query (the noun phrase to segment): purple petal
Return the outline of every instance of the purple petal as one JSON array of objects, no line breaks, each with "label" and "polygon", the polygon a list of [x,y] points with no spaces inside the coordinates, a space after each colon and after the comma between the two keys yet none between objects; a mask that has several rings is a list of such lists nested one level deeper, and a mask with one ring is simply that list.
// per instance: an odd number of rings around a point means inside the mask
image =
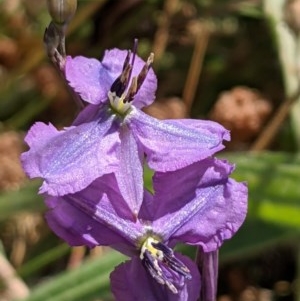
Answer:
[{"label": "purple petal", "polygon": [[135,140],[126,125],[120,128],[120,136],[121,142],[119,164],[119,168],[115,173],[118,184],[118,186],[123,197],[134,215],[137,216],[141,205],[143,201],[143,173],[142,160],[139,155],[138,148]]},{"label": "purple petal", "polygon": [[[248,191],[245,183],[239,183],[229,178],[227,182],[213,190],[211,196],[210,194],[208,204],[201,210],[173,235],[173,238],[186,243],[201,245],[205,252],[209,252],[214,251],[222,245],[223,241],[231,238],[238,230],[244,221],[247,213],[247,207]],[[201,188],[197,193],[201,200]]]},{"label": "purple petal", "polygon": [[[122,236],[114,232],[82,211],[72,204],[72,202],[68,201],[68,196],[56,197],[48,196],[45,201],[47,205],[51,210],[46,213],[46,219],[51,229],[62,239],[72,246],[85,245],[92,247],[100,245],[129,244]],[[79,193],[73,195],[73,198],[81,198],[82,203],[86,199],[94,200],[95,204],[100,203],[101,199],[98,189],[98,187],[101,182],[97,181],[97,186],[95,182],[87,188]]]},{"label": "purple petal", "polygon": [[112,291],[117,301],[138,301],[142,300],[153,301],[196,301],[199,296],[200,290],[200,276],[195,263],[188,258],[179,254],[176,254],[187,266],[190,270],[192,275],[192,280],[186,280],[185,284],[179,290],[178,294],[173,294],[170,290],[156,282],[144,268],[139,257],[133,257],[132,260],[126,262],[118,266],[111,274],[111,285]]},{"label": "purple petal", "polygon": [[208,133],[214,133],[219,131],[223,135],[223,139],[227,141],[230,141],[230,131],[224,128],[223,126],[216,122],[208,120],[194,119],[173,119],[169,120],[164,120],[165,123],[173,124],[177,124],[179,126],[183,126],[191,128],[197,129],[200,131],[204,131]]},{"label": "purple petal", "polygon": [[[36,122],[30,129],[27,134],[24,140],[29,145],[31,149],[40,149],[41,147],[49,142],[49,140],[54,139],[59,135],[59,131],[51,124],[47,125],[41,122]],[[35,154],[33,154],[32,150],[30,150],[21,154],[21,160],[23,168],[27,174],[31,178],[38,177],[41,175],[39,165],[36,161]]]},{"label": "purple petal", "polygon": [[113,117],[100,116],[97,120],[68,128],[62,131],[58,131],[51,125],[48,126],[42,123],[36,123],[30,130],[26,138],[26,141],[30,147],[29,151],[22,154],[22,161],[24,169],[30,178],[37,177],[42,177],[44,180],[39,192],[46,192],[51,195],[63,195],[69,193],[74,193],[81,190],[87,186],[97,178],[116,169],[118,162],[117,152],[120,143],[117,131],[117,126],[114,122]]},{"label": "purple petal", "polygon": [[[136,217],[121,194],[117,181],[114,172],[114,174],[108,174],[103,176],[99,178],[91,184],[88,188],[88,195],[91,200],[99,198],[99,195],[106,194],[114,211],[118,217],[135,222],[136,221]],[[92,192],[95,192],[93,197]]]},{"label": "purple petal", "polygon": [[65,69],[65,76],[68,81],[70,86],[80,95],[83,100],[92,104],[96,104],[103,103],[107,100],[107,94],[114,79],[113,75],[108,69],[103,67],[100,61],[93,59],[87,58],[80,56],[73,58],[69,56],[66,58]]},{"label": "purple petal", "polygon": [[[81,56],[73,58],[67,57],[65,69],[65,74],[70,85],[82,98],[84,100],[92,104],[97,104],[106,102],[108,98],[107,95],[114,80],[118,78],[122,71],[124,61],[127,54],[127,50],[111,49],[113,50],[106,50],[102,63],[95,59],[86,58]],[[157,79],[152,69],[150,69],[146,78],[140,89],[134,98],[133,103],[136,107],[140,108],[150,104],[154,101],[156,88],[157,88]],[[142,59],[136,56],[132,72],[132,76],[137,76],[143,67],[145,63]]]},{"label": "purple petal", "polygon": [[[127,117],[125,121],[131,129],[134,136],[146,154],[149,167],[157,171],[171,171],[182,168],[193,163],[201,160],[210,156],[216,152],[224,148],[222,143],[223,139],[228,139],[228,131],[224,129],[221,125],[207,121],[194,122],[181,120],[182,121],[161,121],[149,116],[138,110],[134,109]],[[193,126],[195,124],[198,126]]]},{"label": "purple petal", "polygon": [[[86,245],[92,247],[98,245],[107,245],[112,247],[127,255],[132,255],[136,253],[136,240],[144,235],[143,227],[138,223],[134,223],[119,216],[112,205],[111,196],[106,193],[110,188],[107,189],[107,184],[114,175],[108,175],[99,179],[83,190],[75,194],[71,194],[60,197],[46,197],[46,204],[51,210],[46,214],[46,218],[53,231],[60,237],[72,245]],[[114,181],[108,185],[113,185]]]},{"label": "purple petal", "polygon": [[141,220],[153,221],[154,212],[153,207],[155,203],[153,201],[153,194],[148,191],[145,188],[144,190],[144,195],[142,205],[139,212],[138,218]]},{"label": "purple petal", "polygon": [[107,108],[104,104],[103,107],[101,107],[99,105],[89,104],[81,111],[80,112],[75,119],[72,124],[72,126],[77,126],[83,123],[91,122],[91,121],[95,120],[96,117],[99,111],[106,110],[107,110]]},{"label": "purple petal", "polygon": [[177,171],[164,173],[156,172],[153,177],[153,188],[155,192],[155,200],[152,206],[152,210],[154,213],[154,218],[157,219],[163,216],[177,211],[188,203],[194,199],[196,189],[217,184],[224,180],[226,181],[233,169],[233,166],[226,161],[213,158],[209,158],[195,163]]},{"label": "purple petal", "polygon": [[194,199],[190,200],[186,205],[176,212],[168,214],[154,222],[156,231],[165,239],[171,238],[171,243],[180,241],[184,243],[201,246],[204,252],[214,251],[220,247],[224,240],[231,238],[239,228],[243,222],[246,216],[247,206],[247,186],[243,183],[238,183],[232,179],[228,179],[212,186],[199,187],[196,191]]},{"label": "purple petal", "polygon": [[56,202],[58,204],[50,211],[46,213],[45,217],[49,226],[55,234],[72,246],[77,246],[84,245],[89,247],[93,247],[101,245],[128,244],[124,238],[96,221],[72,205],[68,202],[64,200],[64,197],[48,197],[45,201],[49,204]]}]

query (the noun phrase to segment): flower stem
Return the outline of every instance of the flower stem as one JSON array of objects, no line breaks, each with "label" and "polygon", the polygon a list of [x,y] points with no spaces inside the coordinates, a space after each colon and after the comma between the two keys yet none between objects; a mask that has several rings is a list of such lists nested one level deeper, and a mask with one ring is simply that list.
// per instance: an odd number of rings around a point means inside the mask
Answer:
[{"label": "flower stem", "polygon": [[200,297],[199,301],[216,301],[217,290],[218,268],[218,250],[216,251],[206,253],[202,251],[203,250],[198,246],[196,257],[196,263],[199,269],[201,277],[201,286]]}]

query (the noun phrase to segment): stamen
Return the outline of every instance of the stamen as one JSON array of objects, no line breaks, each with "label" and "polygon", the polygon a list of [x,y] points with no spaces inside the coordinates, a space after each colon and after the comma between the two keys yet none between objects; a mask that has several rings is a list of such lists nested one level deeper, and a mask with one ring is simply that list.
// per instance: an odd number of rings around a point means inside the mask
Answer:
[{"label": "stamen", "polygon": [[131,64],[133,67],[135,59],[135,58],[137,51],[138,43],[138,39],[134,39],[133,51],[133,55]]},{"label": "stamen", "polygon": [[174,255],[174,251],[170,248],[160,242],[156,242],[158,243],[152,243],[152,246],[161,251],[164,253],[164,262],[170,267],[174,270],[176,271],[183,276],[188,279],[190,279],[192,278],[190,272],[190,271],[185,265],[185,264],[176,257]]},{"label": "stamen", "polygon": [[146,64],[143,67],[138,76],[133,78],[132,81],[130,88],[127,93],[126,98],[125,96],[124,102],[131,102],[138,91],[142,85],[146,77],[150,67],[153,62],[154,58],[154,54],[152,53],[151,53],[147,60]]},{"label": "stamen", "polygon": [[[165,285],[174,293],[178,293],[178,291],[174,284],[178,281],[180,277],[184,277],[186,279],[191,279],[192,277],[189,270],[184,263],[175,257],[173,250],[161,242],[154,238],[150,236],[145,241],[142,246],[141,250],[140,257],[144,265],[149,272],[152,277],[159,283]],[[169,272],[166,274],[166,270]],[[173,274],[173,277],[169,276]]]},{"label": "stamen", "polygon": [[122,72],[120,76],[114,81],[111,87],[110,92],[115,92],[118,97],[120,97],[124,93],[128,86],[131,76],[135,58],[137,49],[137,39],[135,39],[134,44],[132,56],[132,61],[130,65],[130,61],[131,51],[129,50],[128,49],[127,54],[123,64]]},{"label": "stamen", "polygon": [[177,294],[178,292],[177,288],[167,279],[162,270],[159,266],[158,261],[158,260],[154,258],[148,250],[146,250],[144,256],[145,254],[143,262],[150,274],[158,283],[162,285],[166,285],[174,294]]},{"label": "stamen", "polygon": [[[127,87],[132,74],[132,71],[134,64],[137,51],[138,43],[138,39],[134,39],[134,43],[132,53],[131,68],[129,73],[128,74],[128,78]],[[129,65],[129,60],[128,63]]]},{"label": "stamen", "polygon": [[132,101],[137,91],[137,77],[133,77],[132,80],[131,84],[129,88],[126,96],[124,100],[124,103],[128,102],[128,103]]},{"label": "stamen", "polygon": [[113,83],[111,87],[110,92],[115,92],[118,97],[122,97],[121,96],[125,91],[127,87],[129,82],[130,76],[132,70],[132,66],[129,64],[127,63],[126,65],[127,56],[126,58],[123,66],[123,70],[121,74]]},{"label": "stamen", "polygon": [[127,55],[123,64],[123,65],[122,71],[126,70],[125,69],[129,64],[130,57],[131,53],[131,50],[128,50],[127,53]]},{"label": "stamen", "polygon": [[154,53],[150,53],[150,54],[148,58],[146,63],[140,72],[137,79],[137,92],[143,83],[152,64],[154,60]]},{"label": "stamen", "polygon": [[120,77],[121,82],[124,83],[125,88],[123,92],[124,93],[128,85],[129,81],[131,74],[130,76],[132,69],[132,65],[128,64],[125,68]]},{"label": "stamen", "polygon": [[161,268],[158,266],[157,261],[157,260],[153,258],[148,250],[146,250],[144,256],[144,264],[150,273],[152,277],[156,279],[156,281],[163,285],[165,282],[163,278],[162,277],[162,273],[163,275]]},{"label": "stamen", "polygon": [[[128,87],[131,77],[136,55],[137,50],[138,40],[135,38],[132,52],[129,50],[124,61],[121,74],[113,83],[109,92],[108,95],[112,108],[119,113],[123,114],[129,111],[130,106],[129,103],[133,101],[134,97],[142,85],[146,77],[150,67],[153,62],[155,54],[151,53],[143,67],[138,76],[134,76],[131,81],[129,89]],[[130,57],[132,54],[131,63],[130,61]],[[119,104],[120,101],[123,104]],[[123,105],[126,104],[126,106]]]}]

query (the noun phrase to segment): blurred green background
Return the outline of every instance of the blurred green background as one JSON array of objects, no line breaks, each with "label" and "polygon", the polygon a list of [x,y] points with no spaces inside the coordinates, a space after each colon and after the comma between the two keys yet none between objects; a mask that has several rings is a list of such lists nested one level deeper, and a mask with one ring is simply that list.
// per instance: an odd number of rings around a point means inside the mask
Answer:
[{"label": "blurred green background", "polygon": [[[219,156],[236,163],[235,179],[249,182],[249,209],[247,220],[233,239],[225,243],[220,252],[219,301],[300,300],[300,139],[299,62],[300,1],[268,0],[262,1],[248,0],[105,0],[79,0],[77,12],[68,29],[67,40],[67,54],[101,58],[105,49],[116,47],[128,49],[132,47],[134,37],[139,39],[139,55],[146,58],[152,50],[155,54],[154,69],[159,82],[156,102],[144,111],[160,119],[193,117],[218,121],[231,130],[232,140]],[[109,285],[109,274],[125,257],[107,248],[86,249],[69,247],[50,232],[43,218],[45,208],[41,196],[37,195],[39,181],[29,181],[21,170],[19,154],[26,149],[23,140],[25,133],[35,121],[51,122],[58,128],[69,125],[79,111],[59,75],[46,57],[42,41],[45,28],[50,22],[45,0],[0,0],[0,296],[1,301],[19,300],[40,301],[113,300]],[[194,257],[195,249],[179,245],[182,251]],[[145,172],[146,185],[151,185],[151,175]]]}]

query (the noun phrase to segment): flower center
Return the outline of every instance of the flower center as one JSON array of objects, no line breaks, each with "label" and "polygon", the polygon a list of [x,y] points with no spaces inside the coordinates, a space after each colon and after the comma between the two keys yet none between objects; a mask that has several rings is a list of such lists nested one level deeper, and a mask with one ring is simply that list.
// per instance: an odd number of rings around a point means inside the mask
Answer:
[{"label": "flower center", "polygon": [[187,279],[191,279],[192,277],[189,270],[184,263],[175,257],[173,250],[161,242],[151,236],[146,239],[141,248],[140,257],[144,265],[154,279],[159,283],[168,287],[174,294],[178,294],[178,290],[174,284],[180,285],[182,278]]},{"label": "flower center", "polygon": [[[129,50],[127,53],[120,76],[114,81],[108,93],[108,97],[110,102],[111,108],[118,114],[123,116],[127,114],[130,109],[131,105],[130,104],[139,90],[143,83],[146,77],[152,63],[154,59],[154,55],[152,52],[148,57],[147,61],[138,75],[131,78],[132,71],[135,59],[137,47],[137,40],[135,40],[133,52]],[[131,63],[130,60],[131,55],[132,56]]]},{"label": "flower center", "polygon": [[124,98],[122,97],[117,96],[116,92],[113,92],[109,91],[108,94],[108,96],[112,110],[119,115],[124,116],[130,110],[131,106],[132,105],[128,102],[124,102]]}]

